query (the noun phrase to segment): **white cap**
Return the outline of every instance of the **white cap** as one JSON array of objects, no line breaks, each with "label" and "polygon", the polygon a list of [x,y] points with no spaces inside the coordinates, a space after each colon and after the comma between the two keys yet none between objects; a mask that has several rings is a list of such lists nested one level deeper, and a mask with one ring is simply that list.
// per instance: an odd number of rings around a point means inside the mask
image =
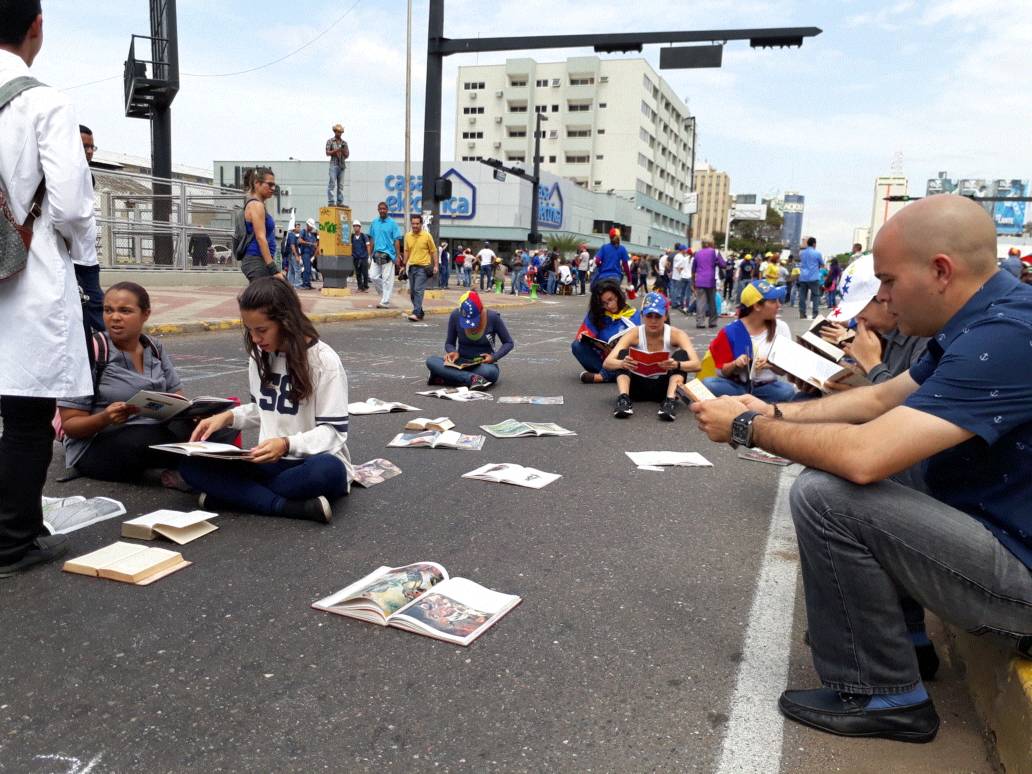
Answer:
[{"label": "white cap", "polygon": [[306,224],[310,227],[314,228],[316,227],[316,223],[314,219],[313,218],[309,218],[306,220]]},{"label": "white cap", "polygon": [[876,296],[880,288],[880,281],[875,275],[872,254],[864,254],[849,265],[843,272],[838,283],[842,294],[838,307],[828,314],[828,319],[843,323],[856,317]]},{"label": "white cap", "polygon": [[352,223],[353,226],[360,226],[362,225],[360,221],[356,220],[355,219]]}]

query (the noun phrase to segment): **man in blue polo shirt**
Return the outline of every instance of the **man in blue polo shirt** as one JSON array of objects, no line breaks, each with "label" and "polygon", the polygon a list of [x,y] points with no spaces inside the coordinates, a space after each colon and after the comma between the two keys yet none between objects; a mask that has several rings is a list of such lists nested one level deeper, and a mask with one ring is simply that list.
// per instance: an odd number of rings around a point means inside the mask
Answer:
[{"label": "man in blue polo shirt", "polygon": [[594,260],[597,268],[592,281],[592,286],[605,279],[613,280],[620,283],[625,276],[630,283],[629,255],[626,249],[621,243],[621,231],[614,227],[609,230],[609,243],[600,247],[597,252]]},{"label": "man in blue polo shirt", "polygon": [[813,318],[817,318],[820,299],[821,270],[825,264],[822,254],[816,250],[816,239],[810,236],[807,240],[807,247],[802,250],[799,255],[799,264],[800,272],[798,282],[800,318],[806,318],[806,303],[807,293],[811,298],[812,314]]},{"label": "man in blue polo shirt", "polygon": [[905,335],[932,337],[925,355],[906,372],[886,382],[803,403],[770,406],[749,396],[709,400],[691,407],[710,440],[757,446],[809,466],[793,486],[790,503],[799,545],[809,633],[815,667],[824,688],[785,691],[778,705],[788,718],[831,733],[924,742],[934,739],[940,721],[920,679],[914,639],[908,633],[901,598],[910,598],[966,631],[1009,636],[1019,654],[1029,657],[1032,646],[1032,376],[1032,289],[996,266],[995,223],[979,205],[962,197],[941,194],[910,204],[882,226],[873,249],[879,294]]},{"label": "man in blue polo shirt", "polygon": [[395,275],[395,264],[401,249],[402,232],[394,219],[390,217],[386,202],[379,202],[378,207],[378,218],[372,221],[369,232],[373,245],[373,251],[369,274],[370,278],[381,296],[377,308],[389,308]]}]

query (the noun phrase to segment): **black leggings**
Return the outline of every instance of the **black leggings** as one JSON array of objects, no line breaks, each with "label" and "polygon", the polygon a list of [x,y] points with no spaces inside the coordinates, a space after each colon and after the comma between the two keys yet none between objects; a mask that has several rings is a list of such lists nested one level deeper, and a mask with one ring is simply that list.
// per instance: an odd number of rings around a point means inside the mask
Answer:
[{"label": "black leggings", "polygon": [[[76,471],[87,477],[100,480],[126,482],[139,480],[147,469],[160,468],[177,468],[183,457],[174,454],[150,449],[151,445],[181,442],[189,440],[195,423],[189,420],[174,420],[163,424],[129,424],[97,434],[75,465]],[[231,429],[223,429],[213,434],[208,440],[221,443],[231,443],[239,432]]]},{"label": "black leggings", "polygon": [[0,396],[0,416],[3,420],[3,432],[0,436],[0,566],[12,563],[22,558],[37,536],[44,533],[41,497],[52,455],[54,434],[51,424],[54,415],[55,399],[14,396]]}]

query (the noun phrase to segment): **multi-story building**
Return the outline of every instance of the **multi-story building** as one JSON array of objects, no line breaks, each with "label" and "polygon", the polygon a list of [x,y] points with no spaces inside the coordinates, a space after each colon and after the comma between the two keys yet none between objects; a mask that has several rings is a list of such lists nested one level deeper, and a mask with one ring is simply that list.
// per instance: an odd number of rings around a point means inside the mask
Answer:
[{"label": "multi-story building", "polygon": [[783,222],[781,232],[781,240],[785,247],[793,254],[797,254],[801,244],[803,232],[802,228],[804,212],[805,197],[797,192],[786,191],[782,199],[783,203],[781,213],[783,217]]},{"label": "multi-story building", "polygon": [[538,115],[542,118],[541,167],[588,190],[624,197],[650,214],[649,235],[635,238],[639,243],[661,247],[685,240],[689,224],[684,202],[691,189],[695,121],[685,104],[644,59],[604,60],[591,55],[559,62],[541,63],[525,58],[507,60],[505,64],[462,66],[458,70],[455,135],[455,160],[468,162],[494,157],[509,165],[533,166],[535,127]]},{"label": "multi-story building", "polygon": [[881,176],[876,178],[873,199],[871,225],[869,231],[869,239],[871,246],[880,229],[885,222],[906,205],[907,201],[892,201],[886,199],[892,197],[903,197],[908,195],[908,182],[905,176]]},{"label": "multi-story building", "polygon": [[866,251],[870,250],[870,230],[868,226],[854,227],[853,234],[853,244],[859,244],[865,252]]},{"label": "multi-story building", "polygon": [[730,178],[728,174],[715,169],[707,163],[697,165],[694,176],[695,188],[698,198],[698,210],[694,218],[693,230],[694,244],[703,238],[712,238],[715,232],[725,232],[727,216],[732,203],[732,197],[730,191]]}]

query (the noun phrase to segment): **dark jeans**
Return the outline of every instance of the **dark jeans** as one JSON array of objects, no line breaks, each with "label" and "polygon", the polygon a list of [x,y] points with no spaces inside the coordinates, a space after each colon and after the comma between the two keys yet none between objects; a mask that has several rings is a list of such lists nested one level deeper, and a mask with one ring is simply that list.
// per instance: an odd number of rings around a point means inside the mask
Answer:
[{"label": "dark jeans", "polygon": [[812,317],[818,316],[818,309],[820,302],[820,282],[816,280],[806,282],[802,281],[798,281],[799,297],[799,309],[801,317],[806,317],[806,306],[807,294],[810,295],[812,307]]},{"label": "dark jeans", "polygon": [[359,290],[367,290],[369,287],[369,258],[356,258],[354,262],[356,283]]},{"label": "dark jeans", "polygon": [[103,291],[100,284],[100,266],[85,266],[74,265],[76,279],[79,286],[89,299],[84,308],[84,322],[94,331],[105,331],[103,316]]},{"label": "dark jeans", "polygon": [[696,309],[696,323],[697,327],[702,327],[708,318],[708,325],[712,327],[716,325],[718,321],[718,310],[716,306],[716,287],[699,287],[695,289]]},{"label": "dark jeans", "polygon": [[438,288],[443,289],[447,289],[450,275],[450,269],[447,262],[443,261],[439,265],[439,269]]},{"label": "dark jeans", "polygon": [[0,417],[3,421],[3,432],[0,438],[0,564],[9,564],[17,561],[23,557],[36,537],[44,533],[41,497],[52,455],[54,434],[51,424],[57,402],[52,398],[0,396]]},{"label": "dark jeans", "polygon": [[250,283],[263,277],[274,276],[279,270],[275,263],[266,265],[262,256],[246,255],[242,260],[240,264],[241,270]]},{"label": "dark jeans", "polygon": [[432,275],[430,266],[409,266],[408,271],[409,293],[413,308],[413,314],[420,318],[424,318],[423,301],[425,291],[430,282]]},{"label": "dark jeans", "polygon": [[582,367],[590,373],[596,373],[600,374],[605,382],[614,382],[616,378],[616,373],[605,370],[602,366],[604,359],[602,352],[597,348],[579,340],[574,340],[571,344],[571,349],[572,353]]},{"label": "dark jeans", "polygon": [[[151,449],[151,445],[174,443],[188,441],[195,425],[191,420],[173,420],[162,424],[132,424],[112,427],[96,435],[87,449],[74,466],[80,474],[92,479],[121,482],[139,481],[147,469],[164,468],[178,468],[184,457]],[[232,444],[239,431],[224,429],[213,434],[208,440],[220,443]]]},{"label": "dark jeans", "polygon": [[822,471],[805,470],[792,487],[790,501],[799,547],[809,632],[815,669],[826,687],[855,694],[888,694],[909,691],[920,679],[915,652],[910,639],[902,599],[907,597],[974,635],[992,632],[1010,636],[1032,636],[1032,571],[1011,553],[976,519],[900,482],[888,480],[861,487]]},{"label": "dark jeans", "polygon": [[204,458],[186,458],[179,471],[187,483],[217,500],[245,512],[263,515],[280,515],[288,501],[304,501],[323,495],[332,501],[349,493],[346,467],[337,456],[325,453],[294,460],[282,459],[272,463],[260,464]]},{"label": "dark jeans", "polygon": [[443,357],[437,356],[427,357],[426,365],[432,376],[439,377],[448,386],[470,386],[472,381],[472,375],[477,374],[493,384],[499,380],[500,370],[496,364],[492,363],[483,364],[467,369],[460,369],[450,368],[444,365]]}]

